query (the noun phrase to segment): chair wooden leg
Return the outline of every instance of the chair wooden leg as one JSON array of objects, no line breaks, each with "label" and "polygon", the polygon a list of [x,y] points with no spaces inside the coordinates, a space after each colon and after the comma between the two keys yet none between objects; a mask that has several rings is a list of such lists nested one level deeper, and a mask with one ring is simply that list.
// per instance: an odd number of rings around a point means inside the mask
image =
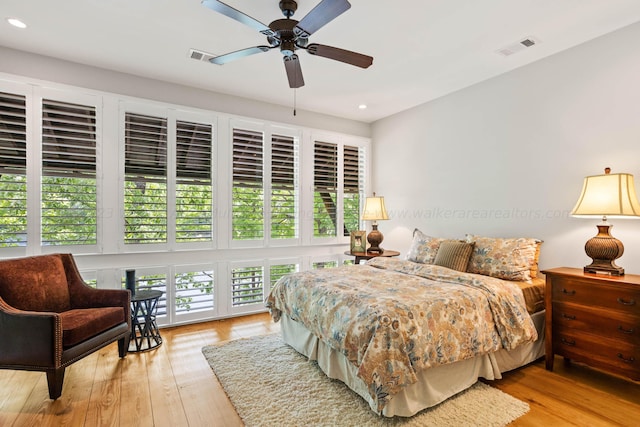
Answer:
[{"label": "chair wooden leg", "polygon": [[65,371],[65,367],[57,369],[46,371],[49,393],[50,399],[55,400],[61,396],[63,385]]},{"label": "chair wooden leg", "polygon": [[118,340],[118,345],[119,357],[123,359],[126,355],[128,351],[129,343],[130,340],[128,334],[127,337],[122,338]]}]

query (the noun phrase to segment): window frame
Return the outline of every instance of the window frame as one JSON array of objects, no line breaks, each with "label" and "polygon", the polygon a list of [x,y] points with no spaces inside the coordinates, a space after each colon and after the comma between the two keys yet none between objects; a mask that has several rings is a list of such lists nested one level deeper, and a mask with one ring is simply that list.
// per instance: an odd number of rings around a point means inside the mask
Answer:
[{"label": "window frame", "polygon": [[[311,153],[304,158],[303,168],[305,187],[310,190],[306,192],[304,201],[305,211],[304,219],[305,225],[305,243],[313,246],[334,245],[349,245],[351,236],[344,236],[342,232],[344,228],[344,211],[343,207],[344,197],[344,146],[352,146],[365,150],[364,157],[365,170],[362,174],[363,183],[359,211],[361,215],[366,195],[370,193],[371,183],[371,145],[369,139],[318,131],[310,133],[305,142],[305,146]],[[338,146],[337,197],[336,209],[338,213],[336,228],[336,236],[326,237],[315,237],[314,232],[314,195],[315,191],[314,182],[315,141],[333,144]],[[360,230],[365,230],[365,222],[359,218],[359,224]]]},{"label": "window frame", "polygon": [[31,236],[34,234],[33,229],[32,222],[39,217],[39,212],[35,215],[33,211],[34,195],[32,194],[31,178],[32,170],[40,168],[33,166],[34,161],[30,155],[33,151],[34,141],[34,137],[33,133],[34,123],[38,123],[37,116],[33,113],[34,95],[33,96],[34,88],[27,85],[0,80],[0,91],[12,95],[25,97],[25,128],[26,158],[25,179],[26,214],[25,243],[24,245],[0,247],[0,253],[9,257],[26,256],[31,241]]},{"label": "window frame", "polygon": [[[301,211],[302,181],[301,169],[302,149],[302,131],[292,127],[262,122],[258,122],[241,119],[230,119],[229,124],[229,150],[227,179],[229,183],[229,195],[227,207],[229,213],[228,226],[229,233],[228,240],[228,247],[233,248],[291,247],[299,245],[302,239]],[[233,142],[235,128],[247,131],[262,133],[262,158],[263,222],[262,239],[234,240],[233,235],[233,161],[234,147]],[[272,142],[273,135],[293,138],[297,147],[297,158],[295,167],[297,171],[296,182],[297,195],[295,219],[296,225],[296,238],[280,239],[271,237],[272,213],[271,205],[272,175]]]},{"label": "window frame", "polygon": [[[125,269],[135,269],[137,275],[159,275],[166,292],[161,301],[166,300],[167,313],[157,320],[162,326],[266,311],[264,305],[258,303],[232,310],[229,306],[230,269],[241,264],[263,268],[263,290],[266,297],[270,284],[273,265],[297,264],[299,271],[309,270],[313,261],[331,261],[349,245],[349,237],[339,234],[333,239],[313,239],[313,223],[308,214],[314,204],[309,189],[313,187],[313,140],[319,140],[365,148],[365,190],[370,187],[371,139],[287,123],[280,123],[163,102],[24,78],[0,76],[0,91],[25,97],[26,118],[27,234],[26,246],[0,248],[0,257],[26,256],[52,252],[67,251],[74,253],[80,269],[91,272],[99,288],[120,289]],[[210,124],[212,128],[212,241],[179,243],[172,241],[152,245],[124,246],[124,158],[125,112],[168,118],[168,126],[179,121]],[[40,233],[41,220],[42,134],[42,98],[77,104],[94,106],[96,110],[97,239],[96,247],[61,245],[42,247]],[[264,132],[265,149],[270,156],[272,134],[298,138],[298,178],[297,213],[298,234],[296,239],[272,239],[270,227],[265,227],[264,238],[246,247],[232,243],[229,232],[231,202],[229,184],[232,171],[229,165],[232,123],[248,123]],[[216,277],[214,284],[214,311],[183,318],[171,311],[175,304],[174,275],[185,265],[192,263],[211,263]],[[168,211],[175,208],[175,189],[169,186],[176,179],[175,158],[167,166]],[[265,212],[270,215],[271,179],[265,180]],[[168,133],[169,156],[176,156],[174,134]],[[342,172],[338,172],[339,188],[344,189]],[[267,156],[264,167],[271,168],[271,159]],[[170,220],[167,232],[175,226]],[[281,160],[288,157],[286,148]]]},{"label": "window frame", "polygon": [[[27,194],[28,206],[28,211],[31,207],[31,217],[27,212],[27,224],[31,219],[32,226],[27,238],[27,247],[37,246],[40,253],[45,254],[64,252],[79,254],[102,253],[104,231],[101,216],[103,209],[103,160],[101,155],[103,144],[103,107],[100,96],[74,91],[35,87],[33,95],[34,135],[31,148],[27,139],[27,191],[32,190],[31,197]],[[43,135],[42,128],[43,112],[42,108],[44,99],[61,102],[91,106],[95,108],[96,125],[96,244],[88,245],[42,245],[42,180],[43,176],[42,165],[42,139]],[[37,203],[37,219],[33,208]],[[33,178],[30,184],[28,178]]]},{"label": "window frame", "polygon": [[[118,111],[119,140],[118,167],[118,208],[121,217],[118,226],[118,249],[120,253],[178,250],[215,249],[217,245],[217,233],[219,220],[216,214],[218,203],[218,166],[216,161],[218,145],[217,132],[218,125],[217,116],[204,112],[178,110],[169,106],[144,104],[128,101],[120,101]],[[125,145],[126,131],[125,118],[127,113],[151,116],[167,120],[167,164],[166,168],[167,218],[166,242],[144,244],[140,243],[126,244],[124,240],[125,226],[124,204],[125,172]],[[176,125],[178,121],[187,121],[212,126],[211,169],[211,198],[212,202],[211,211],[211,240],[198,242],[176,242],[176,210],[177,163],[176,156],[177,140]]]}]

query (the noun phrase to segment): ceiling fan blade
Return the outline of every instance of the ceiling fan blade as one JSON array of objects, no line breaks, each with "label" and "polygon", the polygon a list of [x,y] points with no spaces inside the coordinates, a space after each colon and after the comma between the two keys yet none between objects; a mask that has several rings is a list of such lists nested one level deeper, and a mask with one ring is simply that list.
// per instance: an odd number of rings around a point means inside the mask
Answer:
[{"label": "ceiling fan blade", "polygon": [[297,54],[292,55],[283,57],[285,67],[289,83],[290,88],[298,88],[304,86],[304,80],[302,74],[300,63]]},{"label": "ceiling fan blade", "polygon": [[228,5],[222,2],[215,0],[202,0],[200,3],[208,8],[224,15],[250,27],[258,31],[267,36],[274,36],[275,32],[261,22]]},{"label": "ceiling fan blade", "polygon": [[325,25],[343,13],[351,7],[351,4],[346,0],[323,0],[318,4],[295,26],[294,31],[297,37],[307,38],[312,34]]},{"label": "ceiling fan blade", "polygon": [[307,46],[307,50],[310,54],[328,58],[363,68],[368,68],[373,63],[373,57],[350,51],[330,46],[313,43]]},{"label": "ceiling fan blade", "polygon": [[232,52],[211,58],[209,61],[214,64],[221,65],[239,59],[255,54],[269,51],[271,48],[267,46],[256,46]]}]

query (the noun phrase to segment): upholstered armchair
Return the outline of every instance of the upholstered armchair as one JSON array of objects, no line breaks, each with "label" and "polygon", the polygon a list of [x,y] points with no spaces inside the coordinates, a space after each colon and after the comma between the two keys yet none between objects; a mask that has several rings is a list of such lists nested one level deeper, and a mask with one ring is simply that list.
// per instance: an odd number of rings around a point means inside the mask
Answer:
[{"label": "upholstered armchair", "polygon": [[91,288],[82,279],[71,254],[53,254],[0,261],[0,369],[46,371],[50,398],[56,400],[61,394],[66,367],[78,360],[117,340],[120,358],[126,356],[130,335],[130,293],[126,290],[102,290]]}]

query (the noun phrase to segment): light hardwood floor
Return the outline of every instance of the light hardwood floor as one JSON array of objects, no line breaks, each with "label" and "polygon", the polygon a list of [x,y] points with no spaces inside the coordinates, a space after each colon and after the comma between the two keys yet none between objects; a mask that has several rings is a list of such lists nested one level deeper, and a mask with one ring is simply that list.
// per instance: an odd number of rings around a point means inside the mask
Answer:
[{"label": "light hardwood floor", "polygon": [[[62,397],[55,402],[48,399],[45,375],[41,373],[0,370],[0,426],[88,426],[192,426],[243,426],[201,353],[201,348],[208,344],[279,331],[279,325],[273,323],[266,313],[251,316],[162,329],[164,343],[157,349],[142,353],[131,353],[120,361],[114,344],[72,365],[67,371]],[[517,426],[555,426],[570,425],[581,426],[640,425],[640,384],[618,378],[576,364],[566,365],[558,358],[554,372],[545,371],[543,360],[506,374],[502,380],[489,382],[493,386],[529,403],[532,410],[511,425]]]}]

